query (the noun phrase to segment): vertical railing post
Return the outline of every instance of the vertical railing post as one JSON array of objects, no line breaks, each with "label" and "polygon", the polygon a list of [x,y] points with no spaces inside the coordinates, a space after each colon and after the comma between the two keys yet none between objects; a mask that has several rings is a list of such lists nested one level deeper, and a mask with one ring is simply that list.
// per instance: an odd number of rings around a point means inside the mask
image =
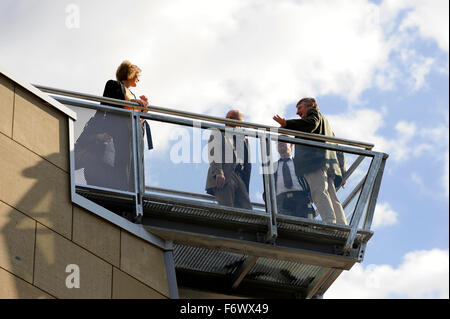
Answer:
[{"label": "vertical railing post", "polygon": [[75,139],[74,134],[75,136],[75,123],[73,119],[69,117],[68,121],[69,137],[69,158],[70,180],[71,198],[73,202],[76,193],[75,182],[75,150],[74,152]]},{"label": "vertical railing post", "polygon": [[271,151],[270,136],[267,135],[264,130],[259,130],[258,135],[260,140],[261,150],[261,158],[262,162],[263,178],[265,197],[266,211],[269,217],[268,232],[266,237],[266,241],[270,242],[275,240],[277,236],[277,230],[276,217],[277,213],[276,198],[274,179],[272,172],[272,160]]},{"label": "vertical railing post", "polygon": [[144,192],[143,179],[143,157],[142,138],[139,113],[133,111],[132,116],[133,146],[134,172],[134,177],[135,197],[136,213],[135,218],[135,222],[140,223],[142,220],[143,213],[143,209],[142,200]]},{"label": "vertical railing post", "polygon": [[[369,231],[371,227],[375,211],[376,205],[377,200],[381,184],[381,182],[384,171],[385,163],[386,165],[387,154],[383,154],[381,164],[378,170],[369,201],[366,215],[363,226],[365,230]],[[363,243],[359,249],[359,253],[357,257],[359,262],[362,262],[367,243]]]}]

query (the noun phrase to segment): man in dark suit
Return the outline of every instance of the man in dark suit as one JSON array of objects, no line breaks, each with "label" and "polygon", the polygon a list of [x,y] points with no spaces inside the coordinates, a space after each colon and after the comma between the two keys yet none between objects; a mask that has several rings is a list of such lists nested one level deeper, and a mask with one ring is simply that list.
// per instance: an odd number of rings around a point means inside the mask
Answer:
[{"label": "man in dark suit", "polygon": [[[210,163],[210,167],[208,171],[205,189],[208,194],[214,195],[218,203],[225,206],[243,208],[251,210],[252,208],[249,197],[249,185],[251,169],[251,165],[249,162],[249,148],[247,139],[242,135],[233,133],[233,125],[227,125],[225,134],[217,130],[213,130],[208,143],[208,154]],[[226,118],[235,120],[244,121],[243,113],[237,110],[232,110],[227,113]]]},{"label": "man in dark suit", "polygon": [[312,205],[310,190],[308,183],[303,176],[297,176],[295,172],[295,164],[291,156],[292,152],[292,144],[282,142],[278,142],[278,151],[280,155],[280,159],[275,163],[274,172],[275,187],[277,198],[277,205],[278,213],[281,214],[294,216],[313,219],[317,214]]},{"label": "man in dark suit", "polygon": [[[323,221],[330,223],[347,224],[344,210],[336,194],[336,187],[342,186],[342,178],[345,171],[344,153],[317,147],[302,145],[296,145],[295,150],[295,169],[298,176],[304,176],[310,185],[312,198],[316,206]],[[272,118],[279,123],[283,128],[328,136],[334,136],[330,125],[325,117],[320,113],[318,105],[314,98],[303,98],[297,104],[297,113],[302,119],[287,120],[277,115]]]}]

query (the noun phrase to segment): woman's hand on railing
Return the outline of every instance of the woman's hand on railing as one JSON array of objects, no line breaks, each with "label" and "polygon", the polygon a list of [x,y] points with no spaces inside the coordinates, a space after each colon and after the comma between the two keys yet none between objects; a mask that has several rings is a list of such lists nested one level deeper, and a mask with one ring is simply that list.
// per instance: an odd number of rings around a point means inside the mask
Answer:
[{"label": "woman's hand on railing", "polygon": [[[140,107],[144,108],[148,108],[149,102],[148,104],[148,100],[146,96],[142,95],[141,97],[140,95],[140,99],[131,99],[127,101],[138,103]],[[134,109],[131,107],[124,107],[127,109],[132,109],[136,111],[141,111],[146,113],[149,111],[147,110]]]},{"label": "woman's hand on railing", "polygon": [[144,101],[140,99],[131,99],[128,101],[132,102],[136,102],[135,103],[139,104],[139,106],[144,107],[146,107],[146,105]]},{"label": "woman's hand on railing", "polygon": [[146,103],[147,106],[149,102],[147,97],[145,95],[141,95],[139,98],[145,103]]},{"label": "woman's hand on railing", "polygon": [[[140,101],[144,102],[143,103],[142,107],[148,108],[149,103],[148,99],[145,95],[141,95],[140,97]],[[147,110],[141,110],[146,113],[149,111]]]},{"label": "woman's hand on railing", "polygon": [[[148,99],[145,95],[141,95],[143,96],[140,96],[140,102],[142,103],[141,106],[147,108],[148,108],[149,102],[148,104]],[[145,121],[146,120],[141,118],[141,123],[142,125]],[[149,111],[147,110],[141,110],[141,111],[146,113]]]}]

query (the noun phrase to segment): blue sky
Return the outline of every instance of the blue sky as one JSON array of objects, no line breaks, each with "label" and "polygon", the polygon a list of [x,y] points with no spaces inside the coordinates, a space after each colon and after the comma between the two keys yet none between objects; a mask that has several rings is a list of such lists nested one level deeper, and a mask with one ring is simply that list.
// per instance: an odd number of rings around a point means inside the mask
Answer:
[{"label": "blue sky", "polygon": [[[259,1],[248,0],[212,1],[111,1],[21,1],[1,0],[0,6],[0,63],[2,68],[29,82],[101,95],[105,81],[114,77],[116,66],[126,58],[143,68],[141,81],[134,93],[148,95],[152,104],[223,117],[231,106],[242,110],[249,121],[278,126],[271,118],[275,113],[295,119],[295,104],[302,96],[315,96],[338,137],[375,143],[375,149],[389,154],[376,211],[379,221],[368,247],[364,261],[343,274],[327,292],[325,298],[448,298],[449,194],[448,182],[449,152],[449,69],[448,0],[407,0]],[[161,137],[155,141],[159,153],[146,154],[147,161],[152,168],[169,153],[169,128],[154,126]],[[201,189],[206,165],[202,163],[178,184],[181,189]],[[155,184],[164,185],[164,180],[175,181],[179,173],[173,169],[168,179],[163,168],[148,172]],[[258,197],[256,185],[252,196]],[[201,180],[192,187],[194,179]]]}]

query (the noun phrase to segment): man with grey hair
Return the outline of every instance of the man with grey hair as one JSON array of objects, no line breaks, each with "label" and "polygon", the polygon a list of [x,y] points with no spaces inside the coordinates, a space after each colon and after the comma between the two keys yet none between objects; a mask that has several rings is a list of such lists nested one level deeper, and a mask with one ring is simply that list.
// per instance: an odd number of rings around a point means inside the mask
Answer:
[{"label": "man with grey hair", "polygon": [[[336,194],[336,187],[343,186],[342,181],[342,177],[345,171],[344,153],[317,147],[295,144],[295,158],[294,156],[296,174],[299,176],[304,176],[310,187],[313,201],[316,206],[323,221],[330,223],[347,224],[344,210]],[[297,104],[297,113],[301,119],[286,120],[278,115],[276,115],[272,118],[283,128],[334,137],[330,124],[320,112],[315,98],[303,98]]]},{"label": "man with grey hair", "polygon": [[[212,131],[208,144],[208,154],[210,165],[207,176],[205,189],[208,194],[214,195],[218,203],[225,206],[243,208],[251,210],[252,208],[248,194],[251,168],[249,161],[249,149],[247,140],[243,135],[235,133],[234,128],[239,126],[231,124],[226,124],[225,133],[218,131]],[[230,110],[225,117],[229,119],[241,121],[245,120],[242,112],[238,110]]]}]

